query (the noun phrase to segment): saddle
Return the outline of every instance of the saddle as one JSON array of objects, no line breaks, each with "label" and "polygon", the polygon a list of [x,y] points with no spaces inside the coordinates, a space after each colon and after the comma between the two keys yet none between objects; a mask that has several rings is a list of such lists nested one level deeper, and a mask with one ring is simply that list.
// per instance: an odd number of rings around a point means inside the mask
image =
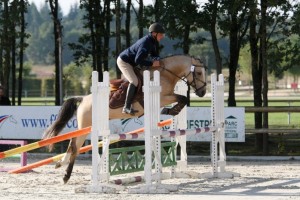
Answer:
[{"label": "saddle", "polygon": [[[119,108],[124,106],[127,92],[128,84],[129,86],[129,81],[125,79],[115,79],[110,81],[110,89],[109,102],[109,106],[112,110],[113,109]],[[134,69],[136,76],[137,74],[138,82],[139,82],[137,88],[135,96],[133,102],[139,102],[142,107],[143,105],[144,95],[142,89],[143,82],[143,78],[142,76],[137,69]]]}]

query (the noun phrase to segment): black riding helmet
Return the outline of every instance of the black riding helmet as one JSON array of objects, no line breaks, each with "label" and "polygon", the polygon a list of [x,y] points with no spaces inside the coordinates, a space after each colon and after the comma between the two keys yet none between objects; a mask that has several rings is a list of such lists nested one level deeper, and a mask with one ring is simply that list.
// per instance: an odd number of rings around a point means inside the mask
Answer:
[{"label": "black riding helmet", "polygon": [[150,25],[149,30],[150,34],[152,32],[161,33],[165,33],[165,31],[163,27],[160,23],[154,23]]}]

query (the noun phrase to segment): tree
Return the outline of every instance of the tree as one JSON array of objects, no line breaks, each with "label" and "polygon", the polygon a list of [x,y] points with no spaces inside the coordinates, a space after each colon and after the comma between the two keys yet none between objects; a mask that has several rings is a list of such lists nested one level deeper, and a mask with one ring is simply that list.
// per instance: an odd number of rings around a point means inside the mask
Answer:
[{"label": "tree", "polygon": [[19,47],[20,45],[19,58],[19,62],[18,87],[18,105],[21,105],[22,94],[23,86],[22,77],[23,79],[23,70],[24,52],[25,50],[28,45],[25,41],[29,36],[25,31],[26,27],[25,18],[25,13],[27,12],[28,2],[27,0],[21,0],[20,9],[20,42]]},{"label": "tree", "polygon": [[[115,33],[116,39],[115,54],[115,58],[116,60],[118,56],[121,52],[122,47],[121,36],[121,5],[120,0],[115,0],[115,15],[116,21],[115,19],[116,25],[116,29]],[[116,78],[121,78],[121,72],[118,67],[116,62]],[[129,17],[129,18],[130,21],[130,12],[129,15],[126,15],[126,22],[128,23],[128,19],[127,17]],[[126,35],[126,39],[128,36],[130,39],[130,35]]]},{"label": "tree", "polygon": [[19,62],[18,95],[19,100],[18,103],[20,106],[22,87],[22,81],[23,59],[23,52],[27,45],[25,40],[28,36],[25,32],[25,23],[24,14],[27,10],[28,2],[25,0],[14,0],[12,1],[7,1],[1,2],[0,7],[0,40],[1,46],[0,50],[1,54],[0,59],[0,84],[4,85],[5,88],[7,88],[7,96],[9,96],[9,88],[11,88],[12,94],[12,105],[16,104],[15,100],[16,96],[17,84],[17,63],[19,59]]},{"label": "tree", "polygon": [[[288,58],[285,53],[290,47],[290,42],[289,40],[291,32],[290,15],[291,11],[295,8],[292,2],[286,1],[272,2],[274,1],[261,1],[260,8],[257,2],[254,0],[250,2],[250,44],[252,64],[252,74],[254,93],[254,106],[259,107],[264,106],[268,106],[268,75],[273,72],[286,71],[290,66],[284,66],[280,69],[279,65],[283,62],[283,58]],[[267,143],[268,141],[268,134],[256,134],[256,147],[258,151],[262,151],[264,155],[268,153]],[[268,128],[268,114],[266,113],[257,112],[255,115],[255,128]],[[275,52],[277,52],[277,57],[272,56],[272,59],[266,59]],[[279,61],[277,63],[273,61]],[[271,49],[276,49],[275,51]]]},{"label": "tree", "polygon": [[102,81],[103,77],[102,69],[103,53],[103,38],[105,31],[104,26],[105,16],[103,8],[101,5],[101,0],[82,0],[80,3],[80,8],[85,10],[86,12],[83,18],[85,22],[82,28],[86,28],[90,32],[83,34],[78,40],[77,44],[73,43],[68,45],[74,52],[75,63],[79,66],[84,63],[91,60],[93,70],[98,71],[99,73],[99,81]]},{"label": "tree", "polygon": [[[263,105],[264,107],[268,107],[268,77],[267,56],[267,15],[268,1],[266,0],[262,0],[261,3],[261,15],[260,44],[260,63],[262,70],[262,85]],[[263,155],[267,155],[268,153],[268,133],[264,133],[262,137],[263,145]],[[263,128],[268,128],[268,113],[263,113]]]},{"label": "tree", "polygon": [[[258,11],[257,4],[255,0],[252,0],[249,5],[250,11],[250,29],[249,34],[250,44],[251,58],[252,62],[251,62],[253,86],[254,102],[254,106],[259,107],[263,106],[262,105],[262,96],[261,98],[262,90],[262,67],[259,63],[258,56],[259,58],[258,43],[258,34],[256,31],[257,25]],[[256,112],[255,115],[255,128],[257,129],[262,128],[262,113],[260,112]],[[258,150],[262,147],[261,141],[262,141],[261,135],[256,134],[256,146]]]},{"label": "tree", "polygon": [[110,35],[111,30],[110,29],[111,18],[110,0],[105,0],[104,9],[103,13],[105,20],[105,25],[104,32],[105,30],[104,39],[103,57],[103,67],[104,71],[108,71],[109,57],[109,49],[110,39],[111,33]]},{"label": "tree", "polygon": [[10,71],[11,59],[11,40],[10,35],[11,37],[10,30],[10,22],[11,24],[9,13],[9,0],[5,0],[4,2],[3,0],[3,7],[1,6],[2,9],[1,14],[1,41],[1,49],[2,47],[1,55],[2,63],[1,61],[2,68],[0,77],[1,81],[1,83],[6,89],[7,87],[7,94],[8,96]]},{"label": "tree", "polygon": [[58,0],[49,0],[49,4],[53,22],[53,26],[54,30],[53,29],[54,37],[54,42],[55,50],[54,48],[55,68],[55,105],[62,105],[63,101],[62,84],[62,72],[63,74],[62,67],[62,29],[61,20],[59,14],[59,7]]},{"label": "tree", "polygon": [[199,26],[210,32],[211,36],[211,39],[215,55],[216,63],[216,73],[221,75],[222,71],[222,60],[218,44],[217,31],[217,21],[219,17],[218,15],[219,11],[219,5],[218,0],[208,0],[208,2],[204,4],[203,8],[202,6],[202,11],[199,12]]},{"label": "tree", "polygon": [[239,56],[241,47],[245,44],[245,37],[248,30],[249,20],[248,9],[248,1],[230,0],[224,0],[220,2],[222,3],[220,11],[223,11],[219,14],[222,16],[218,23],[222,32],[223,36],[229,36],[229,45],[230,49],[229,58],[229,89],[228,102],[228,106],[236,106],[235,93],[236,74],[238,67]]},{"label": "tree", "polygon": [[26,14],[25,21],[28,23],[27,30],[30,34],[32,36],[28,38],[28,43],[29,45],[26,51],[26,55],[27,59],[33,62],[33,64],[53,64],[54,62],[53,50],[55,49],[54,42],[48,38],[53,38],[53,21],[51,18],[49,13],[51,12],[46,2],[41,8],[40,13],[34,3],[29,6],[28,14]]},{"label": "tree", "polygon": [[[185,0],[181,1],[171,0],[165,0],[165,7],[160,8],[161,13],[159,13],[160,17],[157,21],[161,21],[166,28],[169,37],[173,39],[176,38],[181,41],[177,43],[175,48],[182,48],[184,53],[185,54],[189,54],[189,49],[192,42],[193,42],[190,37],[190,32],[197,32],[197,18],[197,14],[198,6],[195,0]],[[176,15],[173,14],[176,13]]]},{"label": "tree", "polygon": [[[190,37],[191,32],[197,32],[197,20],[198,10],[198,5],[195,0],[183,0],[179,1],[173,0],[166,0],[165,5],[161,3],[160,5],[164,5],[164,7],[161,6],[155,14],[161,18],[157,19],[163,23],[167,30],[168,36],[172,39],[176,38],[180,41],[175,45],[175,49],[178,48],[182,48],[184,54],[189,54],[190,46],[193,42]],[[187,95],[188,101],[187,106],[191,105],[190,104],[190,88],[188,88]],[[154,10],[156,11],[158,6],[156,6]],[[176,15],[173,14],[176,13]],[[157,0],[156,3],[157,5]]]},{"label": "tree", "polygon": [[143,31],[145,23],[144,25],[144,5],[143,0],[139,0],[139,9],[137,15],[137,23],[139,30],[139,38],[142,38],[144,35]]},{"label": "tree", "polygon": [[17,30],[14,28],[17,26],[18,22],[18,20],[16,20],[19,14],[18,9],[18,2],[14,1],[12,1],[9,8],[10,18],[11,19],[9,26],[10,37],[11,53],[11,59],[10,63],[11,73],[12,96],[12,105],[15,105],[15,100],[16,82],[16,46]]}]

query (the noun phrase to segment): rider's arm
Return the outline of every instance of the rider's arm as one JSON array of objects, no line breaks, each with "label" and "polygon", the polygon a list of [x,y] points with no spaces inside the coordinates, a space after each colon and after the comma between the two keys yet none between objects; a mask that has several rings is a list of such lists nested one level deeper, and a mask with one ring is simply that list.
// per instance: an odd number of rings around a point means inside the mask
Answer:
[{"label": "rider's arm", "polygon": [[147,68],[149,68],[151,65],[152,67],[153,61],[146,59],[148,58],[148,54],[149,50],[144,46],[146,45],[140,45],[140,46],[136,54],[135,58],[135,62],[137,65],[144,66]]},{"label": "rider's arm", "polygon": [[[159,56],[157,53],[155,44],[150,40],[147,40],[145,41],[139,45],[135,58],[135,63],[138,65],[143,66],[147,69],[149,69],[151,66],[156,67],[160,66],[159,57]],[[150,53],[150,57],[149,59],[149,55]]]}]

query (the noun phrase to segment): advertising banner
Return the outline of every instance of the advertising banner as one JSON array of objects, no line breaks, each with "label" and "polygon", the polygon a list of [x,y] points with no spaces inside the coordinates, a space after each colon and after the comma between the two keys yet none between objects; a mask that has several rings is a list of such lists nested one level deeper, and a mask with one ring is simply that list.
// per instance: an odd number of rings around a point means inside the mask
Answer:
[{"label": "advertising banner", "polygon": [[[44,131],[48,127],[56,120],[60,107],[61,106],[0,106],[0,139],[41,139]],[[245,113],[244,108],[240,107],[225,107],[225,137],[228,142],[245,142],[245,124],[244,119]],[[211,120],[211,111],[210,107],[188,107],[187,112],[187,129],[192,129],[200,127],[210,126]],[[116,134],[125,133],[140,128],[144,126],[144,117],[138,117],[140,118],[110,120],[110,129],[112,134]],[[203,133],[205,134],[192,135],[188,136],[187,141],[211,141],[211,133]],[[77,129],[77,121],[75,116],[67,124],[62,133],[73,131]],[[172,116],[165,115],[161,115],[161,120],[169,119]],[[165,130],[169,130],[168,125],[162,129]]]}]

